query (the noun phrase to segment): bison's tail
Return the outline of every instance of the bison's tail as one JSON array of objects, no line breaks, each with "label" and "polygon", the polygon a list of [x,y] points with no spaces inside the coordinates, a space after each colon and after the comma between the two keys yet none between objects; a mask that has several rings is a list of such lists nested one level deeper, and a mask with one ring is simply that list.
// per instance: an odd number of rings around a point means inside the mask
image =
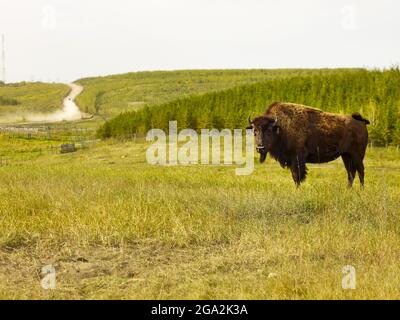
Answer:
[{"label": "bison's tail", "polygon": [[360,113],[353,113],[352,116],[352,118],[359,121],[363,121],[366,125],[370,124],[370,121],[366,119],[363,118]]}]

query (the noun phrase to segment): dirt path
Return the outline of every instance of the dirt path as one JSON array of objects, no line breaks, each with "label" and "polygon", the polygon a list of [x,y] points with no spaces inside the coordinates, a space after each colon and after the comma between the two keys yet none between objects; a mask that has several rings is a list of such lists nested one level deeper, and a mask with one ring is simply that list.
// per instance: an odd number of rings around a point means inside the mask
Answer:
[{"label": "dirt path", "polygon": [[63,103],[63,109],[47,115],[39,115],[39,117],[45,117],[45,120],[50,121],[69,121],[78,120],[83,117],[79,108],[74,101],[77,96],[83,91],[83,87],[73,83],[67,85],[72,88],[67,97],[64,98]]},{"label": "dirt path", "polygon": [[74,101],[77,96],[83,91],[83,87],[79,85],[74,83],[71,83],[67,85],[71,88],[70,94],[69,92],[68,96],[63,100],[65,101],[67,99]]},{"label": "dirt path", "polygon": [[78,95],[82,92],[84,88],[83,87],[79,85],[74,83],[71,83],[67,85],[72,89],[68,95],[63,101],[64,108],[63,110],[68,112],[71,117],[71,119],[65,119],[68,120],[72,120],[89,119],[93,118],[93,115],[80,111],[79,108],[74,101]]}]

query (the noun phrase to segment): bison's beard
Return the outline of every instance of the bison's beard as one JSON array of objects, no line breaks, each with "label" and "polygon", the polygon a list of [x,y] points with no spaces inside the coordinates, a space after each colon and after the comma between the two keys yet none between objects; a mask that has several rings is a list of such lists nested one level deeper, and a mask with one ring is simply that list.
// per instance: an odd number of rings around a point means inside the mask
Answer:
[{"label": "bison's beard", "polygon": [[260,152],[260,163],[262,163],[266,160],[267,152]]}]

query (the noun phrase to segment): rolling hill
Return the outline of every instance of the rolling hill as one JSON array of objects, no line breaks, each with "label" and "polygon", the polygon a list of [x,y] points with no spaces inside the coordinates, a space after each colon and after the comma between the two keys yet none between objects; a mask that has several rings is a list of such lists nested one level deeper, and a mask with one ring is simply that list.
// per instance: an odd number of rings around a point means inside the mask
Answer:
[{"label": "rolling hill", "polygon": [[168,129],[168,121],[177,119],[179,128],[242,128],[246,125],[247,117],[250,113],[255,114],[263,112],[268,104],[275,101],[284,101],[300,103],[316,107],[326,111],[342,113],[352,113],[357,111],[370,120],[372,124],[369,128],[371,140],[379,144],[400,144],[400,72],[398,68],[383,71],[351,70],[339,70],[335,73],[325,73],[287,77],[279,76],[273,79],[253,84],[243,85],[217,92],[212,92],[183,98],[153,106],[147,106],[139,110],[122,114],[106,123],[99,129],[98,134],[102,138],[127,136],[136,133],[145,133],[152,128]]},{"label": "rolling hill", "polygon": [[62,101],[71,89],[67,85],[56,83],[22,82],[20,83],[13,83],[4,85],[2,82],[0,85],[0,123],[9,122],[20,121],[21,117],[20,115],[31,113],[46,113],[54,111],[62,107]]},{"label": "rolling hill", "polygon": [[79,79],[75,82],[85,87],[83,92],[77,99],[77,103],[84,112],[101,115],[108,118],[119,114],[123,112],[139,110],[144,106],[159,104],[196,94],[222,90],[245,84],[255,83],[267,80],[280,78],[289,78],[295,76],[304,76],[324,74],[331,74],[343,71],[343,69],[267,69],[242,70],[191,70],[169,71],[137,72],[99,77]]}]

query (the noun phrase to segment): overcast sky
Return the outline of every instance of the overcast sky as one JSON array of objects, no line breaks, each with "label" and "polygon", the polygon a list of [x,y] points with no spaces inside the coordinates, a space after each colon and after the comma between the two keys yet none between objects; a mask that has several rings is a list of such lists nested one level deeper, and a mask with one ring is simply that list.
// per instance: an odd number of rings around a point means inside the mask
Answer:
[{"label": "overcast sky", "polygon": [[8,82],[39,80],[44,81],[72,81],[81,77],[112,74],[133,71],[212,68],[247,68],[384,67],[400,63],[400,1],[394,0],[283,0],[108,0],[0,0],[0,33],[5,33],[6,45],[6,78]]}]

